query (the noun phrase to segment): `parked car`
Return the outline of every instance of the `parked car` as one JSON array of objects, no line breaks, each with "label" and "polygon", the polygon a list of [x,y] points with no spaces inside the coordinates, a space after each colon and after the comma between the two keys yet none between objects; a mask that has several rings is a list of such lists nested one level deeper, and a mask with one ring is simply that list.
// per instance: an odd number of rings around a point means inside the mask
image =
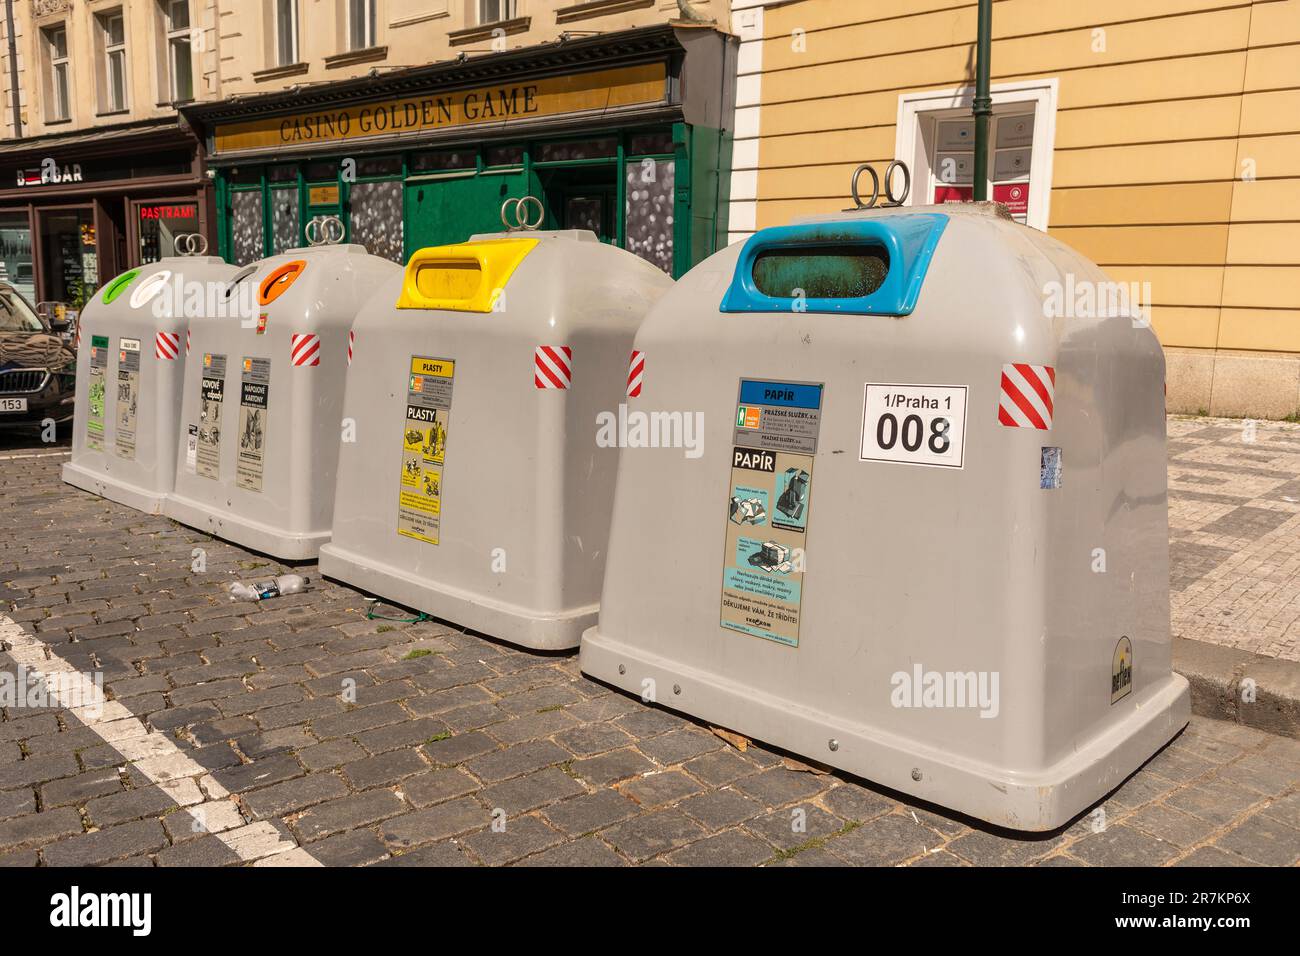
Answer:
[{"label": "parked car", "polygon": [[74,342],[65,340],[62,336],[69,328],[69,323],[62,321],[50,323],[40,317],[28,301],[11,285],[0,282],[0,429],[27,426],[39,426],[48,419],[60,424],[70,422],[74,412],[76,353]]}]

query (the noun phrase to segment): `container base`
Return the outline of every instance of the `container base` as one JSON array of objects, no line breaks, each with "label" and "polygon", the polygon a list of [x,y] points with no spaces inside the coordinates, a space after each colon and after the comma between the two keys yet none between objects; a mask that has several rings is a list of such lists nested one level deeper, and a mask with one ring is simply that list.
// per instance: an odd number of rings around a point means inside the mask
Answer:
[{"label": "container base", "polygon": [[213,513],[207,506],[173,493],[167,497],[163,507],[163,514],[181,523],[252,550],[285,560],[308,560],[316,557],[321,546],[330,540],[330,531],[300,534],[292,534],[249,519]]},{"label": "container base", "polygon": [[1188,682],[1176,673],[1141,694],[1129,716],[1051,766],[1031,772],[1010,771],[966,759],[957,753],[911,741],[863,724],[855,724],[708,673],[664,659],[603,636],[595,626],[583,634],[579,666],[585,674],[632,693],[643,695],[645,686],[654,686],[659,704],[969,816],[1014,830],[1041,832],[1061,828],[1119,785],[1186,725],[1191,714]]},{"label": "container base", "polygon": [[437,585],[397,568],[349,552],[332,543],[320,548],[319,562],[321,574],[407,607],[417,609],[468,628],[522,647],[538,650],[566,650],[576,648],[584,631],[596,623],[598,604],[554,614],[540,613],[527,608],[494,601],[482,595]]},{"label": "container base", "polygon": [[63,464],[61,476],[64,482],[91,493],[150,515],[162,514],[167,493],[140,488],[125,483],[108,475],[91,471],[71,462]]}]

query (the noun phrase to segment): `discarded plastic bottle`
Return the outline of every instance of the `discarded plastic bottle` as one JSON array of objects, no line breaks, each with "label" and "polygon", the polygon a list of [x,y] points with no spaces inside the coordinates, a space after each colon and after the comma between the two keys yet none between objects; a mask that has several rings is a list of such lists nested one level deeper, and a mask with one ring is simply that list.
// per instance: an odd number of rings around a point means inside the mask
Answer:
[{"label": "discarded plastic bottle", "polygon": [[310,579],[296,574],[286,574],[270,579],[248,583],[232,582],[229,586],[231,600],[260,601],[279,596],[301,592],[306,589]]}]

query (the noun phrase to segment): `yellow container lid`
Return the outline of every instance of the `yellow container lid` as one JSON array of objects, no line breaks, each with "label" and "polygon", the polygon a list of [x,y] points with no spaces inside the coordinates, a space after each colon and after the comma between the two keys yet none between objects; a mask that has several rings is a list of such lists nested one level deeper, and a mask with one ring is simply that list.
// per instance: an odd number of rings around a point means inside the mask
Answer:
[{"label": "yellow container lid", "polygon": [[433,309],[487,313],[492,311],[494,302],[516,269],[540,240],[527,238],[503,238],[477,241],[420,249],[412,255],[406,267],[402,291],[396,305],[397,309]]}]

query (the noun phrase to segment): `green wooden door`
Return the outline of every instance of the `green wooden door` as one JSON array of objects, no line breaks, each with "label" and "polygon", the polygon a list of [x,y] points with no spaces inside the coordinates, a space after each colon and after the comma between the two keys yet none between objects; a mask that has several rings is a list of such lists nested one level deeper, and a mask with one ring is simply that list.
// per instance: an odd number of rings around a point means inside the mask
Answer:
[{"label": "green wooden door", "polygon": [[406,258],[420,248],[464,242],[473,234],[505,231],[501,219],[501,205],[506,199],[529,194],[527,174],[522,170],[517,172],[432,179],[408,183],[405,196],[406,238]]}]

